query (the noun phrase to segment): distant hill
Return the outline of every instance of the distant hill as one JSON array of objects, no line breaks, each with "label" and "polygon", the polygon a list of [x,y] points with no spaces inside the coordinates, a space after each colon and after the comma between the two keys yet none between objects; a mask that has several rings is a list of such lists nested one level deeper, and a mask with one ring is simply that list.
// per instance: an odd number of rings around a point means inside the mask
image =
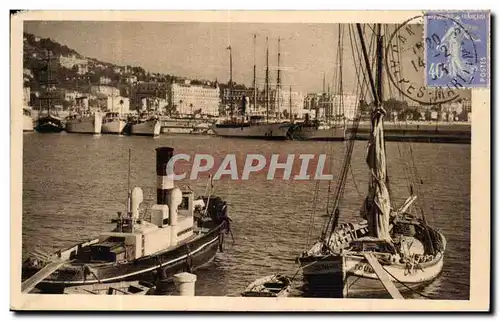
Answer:
[{"label": "distant hill", "polygon": [[[49,82],[55,82],[57,87],[82,90],[82,87],[87,87],[92,84],[98,84],[102,75],[112,80],[109,85],[120,87],[129,86],[125,80],[129,76],[136,76],[138,81],[173,82],[171,81],[180,82],[184,81],[184,77],[158,73],[151,73],[138,66],[121,66],[108,62],[104,62],[94,58],[86,57],[76,51],[49,38],[42,38],[32,34],[24,33],[23,60],[24,64],[23,68],[31,70],[25,74],[25,86],[31,87],[32,91],[40,88],[40,82],[48,80],[47,65],[46,59],[49,53],[53,59],[50,70],[51,76]],[[77,67],[69,69],[62,66],[57,62],[60,56],[67,57],[74,56],[79,59],[86,59],[88,68],[86,73],[79,72]],[[191,79],[191,85],[200,85],[213,82],[215,80]],[[235,83],[233,88],[245,88],[245,85],[239,85]]]}]

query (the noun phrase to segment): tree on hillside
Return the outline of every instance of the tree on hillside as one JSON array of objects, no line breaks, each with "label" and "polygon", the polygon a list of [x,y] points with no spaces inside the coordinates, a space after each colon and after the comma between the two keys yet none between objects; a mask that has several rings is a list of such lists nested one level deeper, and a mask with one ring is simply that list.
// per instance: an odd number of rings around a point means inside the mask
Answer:
[{"label": "tree on hillside", "polygon": [[391,99],[386,100],[383,105],[387,112],[390,113],[394,112],[399,113],[402,111],[407,109],[408,107],[408,103],[405,101],[400,101],[396,99],[392,98],[389,98]]}]

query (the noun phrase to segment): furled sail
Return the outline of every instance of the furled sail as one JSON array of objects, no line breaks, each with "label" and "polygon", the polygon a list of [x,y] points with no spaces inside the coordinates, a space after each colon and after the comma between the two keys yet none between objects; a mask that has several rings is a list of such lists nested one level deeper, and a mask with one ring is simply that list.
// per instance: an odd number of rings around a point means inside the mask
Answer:
[{"label": "furled sail", "polygon": [[374,237],[381,239],[390,240],[389,227],[389,221],[391,209],[389,193],[386,183],[387,175],[386,156],[384,138],[383,119],[385,112],[382,107],[377,107],[372,114],[372,130],[369,143],[367,156],[366,160],[370,170],[370,174],[368,194],[365,200],[364,211],[365,218],[368,222],[369,233]]}]

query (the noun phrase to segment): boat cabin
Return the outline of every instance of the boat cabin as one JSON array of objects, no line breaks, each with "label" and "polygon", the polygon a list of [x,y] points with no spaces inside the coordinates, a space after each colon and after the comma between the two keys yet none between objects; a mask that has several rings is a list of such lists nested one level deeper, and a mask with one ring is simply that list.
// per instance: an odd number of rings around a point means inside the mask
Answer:
[{"label": "boat cabin", "polygon": [[[182,192],[175,187],[170,205],[156,204],[151,207],[148,219],[139,219],[138,210],[139,202],[132,197],[132,209],[125,218],[119,211],[118,218],[111,221],[117,224],[113,231],[101,234],[97,243],[87,246],[78,251],[78,259],[87,262],[117,262],[130,261],[172,248],[192,237],[194,229],[193,206],[194,197],[191,191]],[[140,198],[142,203],[142,194]]]}]

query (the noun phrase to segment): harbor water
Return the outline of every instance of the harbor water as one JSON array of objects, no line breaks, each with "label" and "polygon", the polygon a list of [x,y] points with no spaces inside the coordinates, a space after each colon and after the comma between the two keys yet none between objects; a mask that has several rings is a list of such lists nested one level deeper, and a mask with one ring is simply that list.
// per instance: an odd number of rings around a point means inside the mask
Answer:
[{"label": "harbor water", "polygon": [[[127,197],[128,149],[132,150],[130,178],[131,186],[143,187],[145,201],[143,205],[145,212],[156,198],[155,147],[172,146],[176,151],[189,154],[202,153],[214,155],[237,154],[239,159],[250,153],[275,154],[329,154],[332,159],[327,170],[336,177],[341,168],[345,142],[308,142],[286,141],[280,142],[224,138],[207,136],[162,136],[157,138],[132,136],[26,133],[23,137],[23,260],[35,247],[49,253],[67,247],[112,229],[111,219],[116,218],[116,211],[124,211]],[[275,180],[268,180],[265,173],[251,176],[248,181],[233,181],[226,176],[214,182],[215,194],[228,201],[235,243],[230,236],[225,237],[224,252],[218,253],[214,261],[197,271],[196,295],[238,296],[249,283],[260,277],[278,272],[294,276],[298,267],[294,259],[317,238],[326,219],[326,207],[329,185],[328,181],[319,181],[319,195],[314,216],[311,215],[317,180],[298,181],[281,179],[277,173]],[[469,299],[470,227],[470,160],[471,145],[418,143],[409,145],[405,143],[387,142],[387,152],[393,207],[400,206],[409,194],[407,165],[409,160],[404,155],[412,155],[420,178],[413,188],[422,190],[426,218],[429,224],[441,230],[447,238],[447,248],[443,270],[439,277],[419,292],[435,299]],[[359,211],[367,190],[366,142],[356,140],[341,211],[340,223],[359,220]],[[207,181],[206,176],[196,180],[183,180],[177,185],[189,185],[199,196],[205,192]],[[299,272],[293,295],[300,295],[301,276]],[[330,194],[334,194],[336,179],[330,185]],[[409,297],[421,298],[416,292]]]}]

